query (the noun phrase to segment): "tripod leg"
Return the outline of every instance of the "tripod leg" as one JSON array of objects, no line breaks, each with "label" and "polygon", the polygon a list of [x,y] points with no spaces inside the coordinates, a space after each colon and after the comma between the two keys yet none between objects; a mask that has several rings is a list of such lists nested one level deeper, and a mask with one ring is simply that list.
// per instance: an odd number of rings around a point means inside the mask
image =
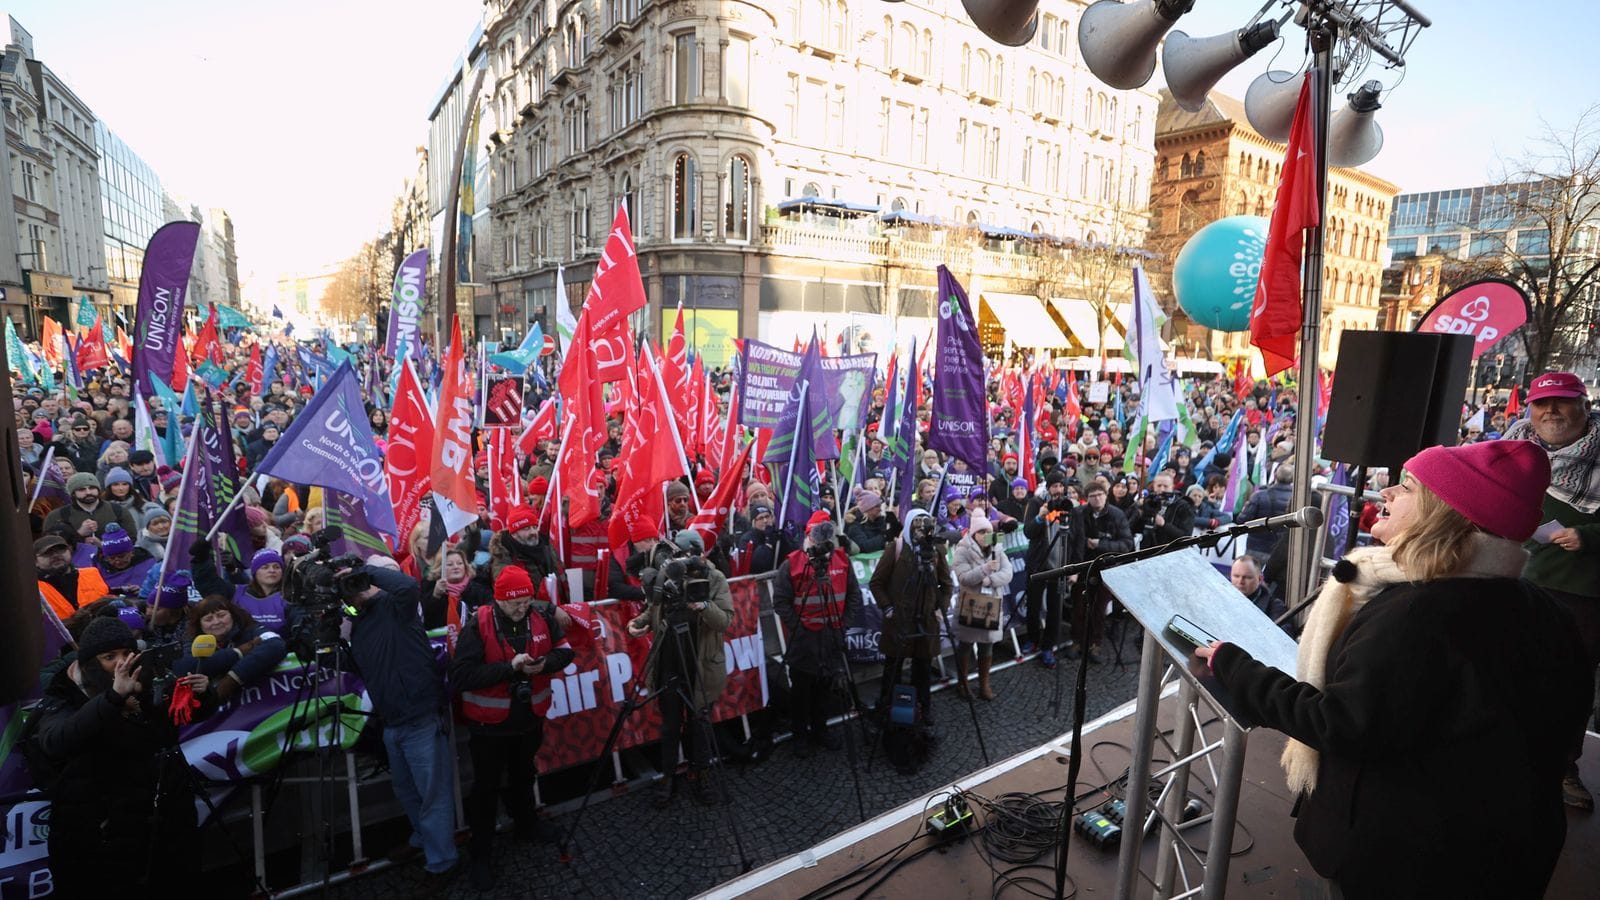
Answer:
[{"label": "tripod leg", "polygon": [[701,773],[701,777],[707,777],[714,768],[717,774],[714,787],[719,795],[725,824],[732,836],[740,859],[742,873],[749,873],[755,866],[746,851],[741,836],[742,830],[735,820],[732,798],[726,782],[726,769],[720,753],[710,753],[712,747],[716,747],[715,734],[708,711],[690,705],[691,715],[691,731],[697,728],[702,732],[701,744],[703,751],[710,754],[710,763]]}]

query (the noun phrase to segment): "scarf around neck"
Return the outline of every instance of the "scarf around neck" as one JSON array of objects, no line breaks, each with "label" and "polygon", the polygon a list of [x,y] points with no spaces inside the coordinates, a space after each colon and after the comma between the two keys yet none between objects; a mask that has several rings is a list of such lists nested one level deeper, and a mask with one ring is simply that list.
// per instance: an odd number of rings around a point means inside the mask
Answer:
[{"label": "scarf around neck", "polygon": [[[1383,545],[1353,549],[1335,568],[1333,576],[1327,579],[1309,610],[1307,622],[1299,640],[1296,678],[1321,690],[1326,685],[1328,659],[1331,648],[1357,611],[1385,588],[1415,580],[1394,561],[1392,549]],[[1462,569],[1449,577],[1488,578],[1519,577],[1529,555],[1515,542],[1479,532],[1472,536],[1472,548]],[[1310,795],[1316,786],[1320,752],[1292,738],[1287,742],[1280,761],[1290,790]]]},{"label": "scarf around neck", "polygon": [[1567,446],[1557,449],[1538,439],[1530,421],[1525,419],[1508,428],[1502,439],[1518,439],[1531,440],[1548,451],[1551,464],[1551,479],[1548,494],[1587,515],[1593,515],[1600,507],[1600,409],[1588,412],[1587,427],[1583,435]]}]

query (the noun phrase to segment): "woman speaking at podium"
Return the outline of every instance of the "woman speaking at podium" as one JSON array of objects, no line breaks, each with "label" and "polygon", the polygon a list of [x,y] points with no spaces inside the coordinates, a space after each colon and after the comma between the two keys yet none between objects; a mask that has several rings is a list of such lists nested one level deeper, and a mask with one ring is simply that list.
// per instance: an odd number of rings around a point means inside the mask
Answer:
[{"label": "woman speaking at podium", "polygon": [[1248,719],[1291,736],[1282,758],[1289,786],[1297,792],[1295,839],[1335,897],[1542,897],[1566,836],[1560,780],[1574,741],[1581,733],[1593,687],[1573,620],[1538,588],[1518,579],[1528,554],[1520,547],[1537,529],[1551,469],[1546,451],[1528,441],[1497,441],[1450,448],[1430,447],[1407,461],[1405,479],[1382,492],[1386,508],[1371,532],[1384,545],[1355,550],[1336,566],[1311,609],[1298,651],[1298,679],[1259,663],[1237,645],[1221,642],[1196,650]]}]

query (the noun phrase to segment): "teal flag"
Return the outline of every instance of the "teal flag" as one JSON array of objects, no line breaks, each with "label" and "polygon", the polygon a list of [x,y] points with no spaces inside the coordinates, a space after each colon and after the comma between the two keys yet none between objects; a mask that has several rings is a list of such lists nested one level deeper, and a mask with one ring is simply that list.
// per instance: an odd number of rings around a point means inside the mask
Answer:
[{"label": "teal flag", "polygon": [[91,328],[96,324],[97,312],[88,297],[80,297],[76,321],[78,326],[85,328]]}]

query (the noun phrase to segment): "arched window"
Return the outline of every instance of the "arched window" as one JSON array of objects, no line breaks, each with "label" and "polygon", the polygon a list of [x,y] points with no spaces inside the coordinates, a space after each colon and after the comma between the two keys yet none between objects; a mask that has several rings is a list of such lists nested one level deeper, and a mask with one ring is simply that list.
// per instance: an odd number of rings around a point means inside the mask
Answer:
[{"label": "arched window", "polygon": [[749,241],[751,231],[751,212],[752,178],[749,161],[745,157],[736,155],[731,159],[729,166],[724,207],[724,223],[725,239],[732,241]]},{"label": "arched window", "polygon": [[1182,158],[1180,168],[1180,178],[1187,178],[1192,177],[1194,173],[1194,165],[1193,160],[1189,153],[1185,153]]},{"label": "arched window", "polygon": [[1266,214],[1265,195],[1263,195],[1259,197],[1258,196],[1255,208],[1255,215],[1259,217],[1264,217]]},{"label": "arched window", "polygon": [[972,50],[969,44],[964,43],[961,48],[960,61],[960,84],[963,91],[968,91],[972,89],[971,71],[972,63]]},{"label": "arched window", "polygon": [[1031,224],[1029,229],[1032,233],[1037,234],[1043,233],[1042,225],[1038,220],[1034,220]]},{"label": "arched window", "polygon": [[1248,202],[1246,198],[1241,197],[1236,206],[1236,215],[1243,215],[1247,214],[1247,208]]},{"label": "arched window", "polygon": [[934,37],[931,29],[924,29],[922,33],[922,39],[919,46],[918,67],[917,71],[925,77],[931,75],[931,59]]},{"label": "arched window", "polygon": [[672,214],[672,235],[674,239],[693,239],[698,229],[697,203],[698,187],[696,168],[693,158],[688,153],[680,153],[674,158],[672,192],[673,203]]},{"label": "arched window", "polygon": [[828,35],[827,21],[828,10],[822,0],[797,0],[801,7],[802,30],[801,35],[802,39],[816,46],[826,46]]},{"label": "arched window", "polygon": [[997,55],[994,59],[992,68],[989,95],[998,98],[1005,95],[1004,86],[1004,61],[1002,56]]},{"label": "arched window", "polygon": [[1205,175],[1206,155],[1204,149],[1197,152],[1194,163],[1194,170],[1193,174],[1197,177]]},{"label": "arched window", "polygon": [[900,24],[896,29],[892,51],[891,66],[907,71],[912,71],[914,66],[917,46],[917,32],[912,24],[906,22]]},{"label": "arched window", "polygon": [[1169,176],[1169,161],[1167,157],[1161,156],[1157,163],[1157,181],[1166,181]]},{"label": "arched window", "polygon": [[1178,227],[1180,232],[1191,233],[1199,228],[1203,224],[1204,220],[1199,203],[1200,196],[1198,191],[1192,189],[1185,192],[1180,199]]},{"label": "arched window", "polygon": [[836,0],[833,9],[833,15],[830,24],[830,35],[834,49],[844,49],[849,43],[849,21],[848,8],[845,0]]},{"label": "arched window", "polygon": [[816,182],[807,182],[802,189],[802,198],[819,198],[821,195],[821,188]]},{"label": "arched window", "polygon": [[1091,127],[1093,114],[1094,92],[1087,88],[1085,91],[1083,115],[1083,123],[1086,128]]},{"label": "arched window", "polygon": [[973,73],[973,88],[981,92],[988,91],[989,85],[991,55],[985,50],[979,49],[976,53],[975,67]]},{"label": "arched window", "polygon": [[908,204],[905,198],[897,196],[891,201],[890,208],[890,212],[903,212],[908,208]]},{"label": "arched window", "polygon": [[967,212],[966,223],[973,226],[979,224],[979,218],[978,213],[974,210]]},{"label": "arched window", "polygon": [[1038,93],[1037,86],[1038,74],[1035,68],[1029,67],[1026,79],[1026,108],[1031,112],[1039,109],[1043,106],[1038,101]]}]

